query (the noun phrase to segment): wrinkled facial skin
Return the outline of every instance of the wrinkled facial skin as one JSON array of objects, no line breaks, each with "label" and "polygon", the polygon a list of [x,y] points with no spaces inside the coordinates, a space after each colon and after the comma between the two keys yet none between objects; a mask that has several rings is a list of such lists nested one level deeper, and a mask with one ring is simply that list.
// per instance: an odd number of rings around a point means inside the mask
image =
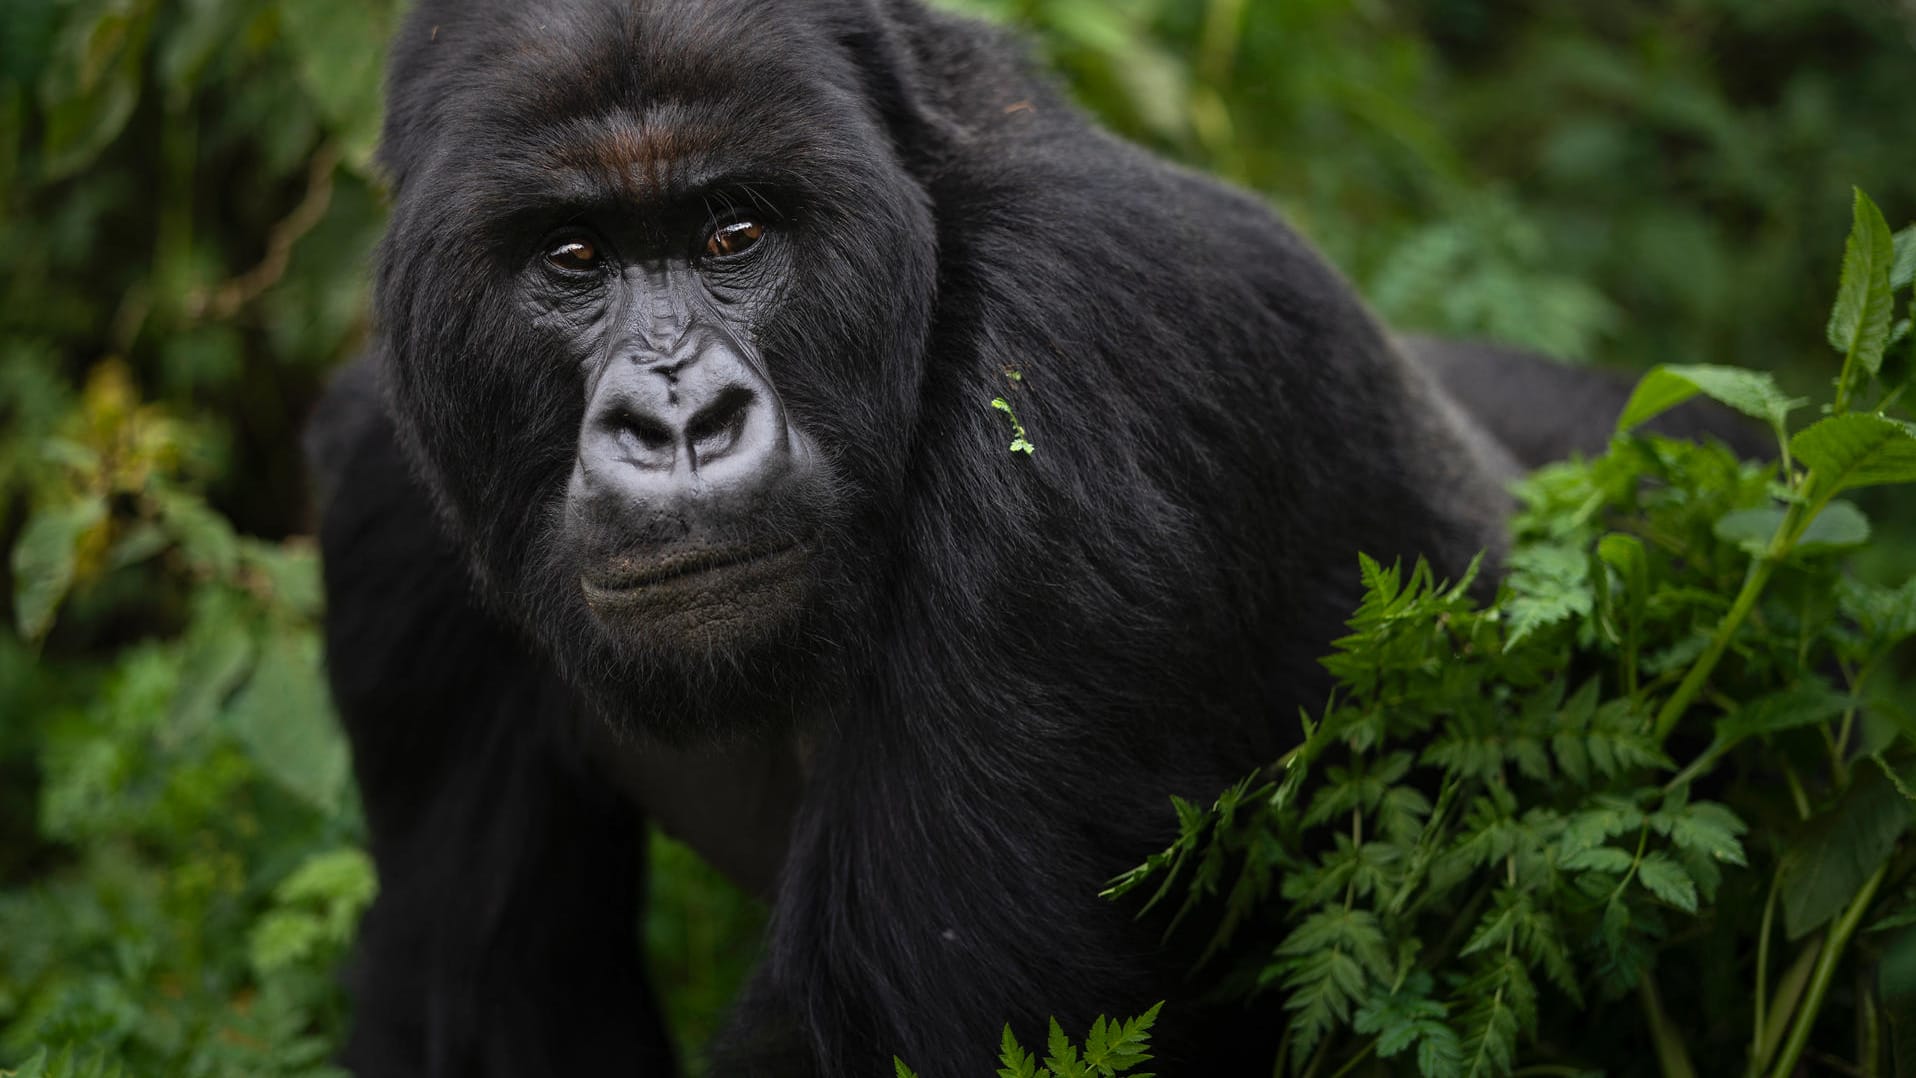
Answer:
[{"label": "wrinkled facial skin", "polygon": [[936,238],[924,191],[905,169],[843,46],[800,21],[779,24],[781,5],[742,4],[718,29],[709,9],[587,4],[445,24],[409,66],[382,152],[397,190],[376,280],[379,353],[395,423],[486,595],[610,718],[682,743],[731,737],[804,710],[852,662],[841,628],[868,616],[892,553],[887,528],[905,488],[935,286]]},{"label": "wrinkled facial skin", "polygon": [[543,268],[525,281],[530,318],[564,339],[579,362],[585,405],[556,542],[580,572],[576,585],[599,628],[613,639],[690,655],[748,648],[792,625],[811,590],[813,543],[832,512],[831,488],[809,436],[791,421],[756,343],[756,325],[788,275],[789,248],[766,210],[713,217],[689,260],[669,235],[663,249],[633,235],[621,243],[574,226],[549,240]]}]

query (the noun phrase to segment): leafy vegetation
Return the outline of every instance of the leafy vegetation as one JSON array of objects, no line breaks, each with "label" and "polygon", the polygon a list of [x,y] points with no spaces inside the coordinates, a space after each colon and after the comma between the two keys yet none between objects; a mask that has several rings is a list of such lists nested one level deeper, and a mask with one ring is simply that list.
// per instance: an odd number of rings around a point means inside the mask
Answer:
[{"label": "leafy vegetation", "polygon": [[[1878,208],[1859,191],[1828,339],[1842,362],[1830,404],[1791,434],[1791,418],[1806,408],[1767,375],[1717,365],[1658,367],[1640,382],[1605,456],[1547,468],[1524,481],[1508,579],[1488,606],[1471,597],[1476,569],[1454,585],[1364,559],[1365,598],[1327,664],[1339,683],[1333,701],[1277,766],[1229,790],[1207,811],[1179,802],[1179,841],[1117,884],[1119,894],[1155,880],[1154,902],[1184,892],[1179,917],[1207,909],[1219,919],[1208,953],[1231,956],[1285,1023],[1280,1065],[1293,1074],[1413,1069],[1426,1078],[1512,1074],[1518,1065],[1631,1073],[1652,1057],[1665,1075],[1695,1075],[1695,1059],[1785,1078],[1812,1054],[1854,1074],[1906,1073],[1916,1065],[1916,838],[1916,711],[1895,661],[1916,634],[1916,575],[1894,587],[1868,584],[1846,571],[1842,554],[1870,540],[1867,516],[1839,496],[1864,487],[1916,483],[1916,426],[1895,409],[1910,389],[1916,354],[1903,292],[1912,277]],[[1776,464],[1741,463],[1727,447],[1636,436],[1638,425],[1700,393],[1771,425],[1779,438]],[[1905,257],[1916,251],[1914,228],[1900,237]]]},{"label": "leafy vegetation", "polygon": [[[1097,1017],[1080,1046],[1068,1037],[1054,1018],[1050,1021],[1045,1054],[1042,1061],[1024,1048],[1006,1025],[1001,1037],[999,1078],[1118,1078],[1121,1074],[1134,1078],[1154,1078],[1153,1074],[1134,1070],[1151,1059],[1149,1032],[1163,1004],[1157,1004],[1136,1018],[1122,1021]],[[917,1078],[916,1074],[902,1061],[894,1059],[895,1078]]]},{"label": "leafy vegetation", "polygon": [[[334,975],[354,918],[372,893],[343,749],[327,715],[314,628],[318,593],[296,432],[327,372],[360,347],[366,332],[365,260],[383,219],[381,182],[369,162],[379,116],[379,70],[396,0],[8,0],[0,43],[0,563],[10,631],[0,631],[0,1063],[61,1073],[320,1074],[346,1018]],[[952,0],[1031,29],[1084,103],[1133,139],[1271,194],[1397,324],[1527,342],[1573,358],[1742,364],[1803,395],[1829,376],[1792,350],[1826,315],[1809,282],[1834,274],[1840,195],[1860,182],[1902,218],[1916,205],[1916,141],[1908,138],[1910,15],[1872,0],[1700,0],[1516,6],[1485,0]],[[760,912],[674,844],[658,842],[647,937],[676,1028],[700,1044],[752,954]],[[1763,589],[1751,623],[1812,564],[1846,558],[1862,581],[1899,580],[1916,567],[1912,505],[1863,490],[1835,495]],[[1579,561],[1539,552],[1527,583],[1540,640],[1582,623]],[[1743,487],[1719,557],[1765,542],[1795,502],[1764,504]],[[1854,933],[1891,970],[1916,964],[1873,920]],[[1875,700],[1908,668],[1892,657],[1869,671]],[[1864,294],[1849,339],[1867,344],[1879,308]],[[1672,449],[1669,470],[1700,476],[1719,466]],[[1665,662],[1641,635],[1640,675],[1654,685]],[[1741,677],[1752,660],[1739,634],[1721,661]],[[1729,562],[1715,566],[1726,604],[1743,582]],[[1903,354],[1890,349],[1875,383],[1893,383]],[[1885,721],[1865,708],[1849,744]],[[1832,694],[1850,693],[1841,671],[1819,671]],[[1853,632],[1889,632],[1890,607]],[[1850,428],[1836,453],[1882,431]],[[1652,607],[1641,633],[1680,614]],[[1908,243],[1891,272],[1908,280]]]}]

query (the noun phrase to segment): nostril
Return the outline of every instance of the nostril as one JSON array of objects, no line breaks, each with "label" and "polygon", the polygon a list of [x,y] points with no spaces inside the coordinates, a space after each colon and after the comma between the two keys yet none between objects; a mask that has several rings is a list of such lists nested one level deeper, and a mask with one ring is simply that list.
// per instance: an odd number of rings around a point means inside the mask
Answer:
[{"label": "nostril", "polygon": [[663,454],[669,459],[674,445],[673,430],[660,419],[623,409],[619,409],[607,414],[601,423],[636,460],[650,461]]},{"label": "nostril", "polygon": [[708,460],[721,456],[734,447],[743,436],[755,397],[751,390],[738,386],[730,386],[721,391],[713,401],[697,412],[686,426],[687,441],[700,458]]}]

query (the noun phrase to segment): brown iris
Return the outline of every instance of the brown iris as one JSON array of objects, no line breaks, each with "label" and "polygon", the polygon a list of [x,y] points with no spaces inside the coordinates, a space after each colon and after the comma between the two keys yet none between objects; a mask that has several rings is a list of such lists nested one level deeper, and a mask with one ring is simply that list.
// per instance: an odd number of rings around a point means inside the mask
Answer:
[{"label": "brown iris", "polygon": [[708,236],[705,247],[706,256],[712,258],[724,258],[741,254],[756,244],[764,234],[764,226],[753,220],[738,220],[717,226]]},{"label": "brown iris", "polygon": [[545,256],[548,263],[559,269],[571,272],[586,272],[596,269],[600,262],[600,253],[594,243],[585,237],[573,236],[556,241],[548,250]]}]

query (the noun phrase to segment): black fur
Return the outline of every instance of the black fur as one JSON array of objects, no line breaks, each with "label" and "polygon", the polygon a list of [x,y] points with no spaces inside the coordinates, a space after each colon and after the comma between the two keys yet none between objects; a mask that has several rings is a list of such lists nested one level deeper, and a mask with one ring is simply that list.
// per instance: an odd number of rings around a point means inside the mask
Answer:
[{"label": "black fur", "polygon": [[[330,673],[352,742],[384,886],[360,945],[350,1063],[362,1075],[666,1073],[671,1064],[634,941],[641,806],[775,903],[766,954],[717,1050],[719,1074],[886,1075],[894,1052],[927,1075],[984,1074],[1004,1022],[1031,1039],[1050,1015],[1079,1030],[1097,1013],[1131,1014],[1164,997],[1161,1074],[1225,1073],[1262,1046],[1260,1023],[1206,1024],[1177,950],[1098,888],[1170,838],[1169,794],[1205,799],[1276,754],[1327,687],[1317,661],[1357,597],[1355,555],[1430,559],[1447,575],[1499,544],[1511,458],[1391,344],[1335,272],[1254,198],[1145,155],[1091,127],[998,32],[899,0],[419,2],[394,48],[384,156],[397,196],[377,272],[378,342],[370,361],[343,376],[313,427],[323,491]],[[539,236],[573,219],[623,218],[661,179],[576,147],[613,145],[637,116],[718,146],[783,213],[793,268],[756,332],[786,417],[818,446],[829,485],[803,612],[764,640],[674,660],[609,633],[586,613],[560,520],[585,404],[578,367],[518,299]],[[1009,397],[1037,452],[1015,455],[997,397]]]}]

